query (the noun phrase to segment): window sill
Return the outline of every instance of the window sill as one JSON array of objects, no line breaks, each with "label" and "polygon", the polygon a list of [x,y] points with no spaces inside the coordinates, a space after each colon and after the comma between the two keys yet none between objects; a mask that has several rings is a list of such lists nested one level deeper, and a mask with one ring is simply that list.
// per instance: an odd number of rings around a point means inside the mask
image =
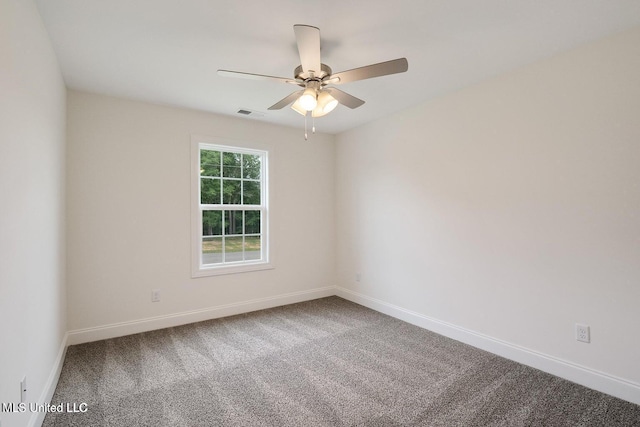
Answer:
[{"label": "window sill", "polygon": [[259,263],[235,265],[216,266],[208,267],[204,266],[196,270],[192,271],[192,278],[196,278],[214,276],[240,273],[273,269],[275,268],[272,263],[264,262]]}]

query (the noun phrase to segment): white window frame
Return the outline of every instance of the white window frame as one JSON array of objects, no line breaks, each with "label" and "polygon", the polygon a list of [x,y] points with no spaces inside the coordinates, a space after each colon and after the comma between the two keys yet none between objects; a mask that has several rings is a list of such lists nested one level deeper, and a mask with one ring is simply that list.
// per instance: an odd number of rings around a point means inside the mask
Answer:
[{"label": "white window frame", "polygon": [[[250,148],[239,146],[237,141],[232,141],[216,138],[197,136],[192,136],[191,141],[191,202],[192,278],[270,269],[274,268],[270,260],[269,241],[270,230],[269,223],[269,175],[268,171],[269,159],[269,154],[268,150]],[[200,169],[200,155],[201,149],[207,149],[244,154],[259,155],[261,159],[261,201],[259,209],[254,205],[231,204],[207,205],[201,204],[200,188],[201,184]],[[261,210],[261,260],[247,260],[231,262],[225,262],[218,264],[202,264],[202,244],[203,238],[202,215],[205,210],[217,210]]]}]

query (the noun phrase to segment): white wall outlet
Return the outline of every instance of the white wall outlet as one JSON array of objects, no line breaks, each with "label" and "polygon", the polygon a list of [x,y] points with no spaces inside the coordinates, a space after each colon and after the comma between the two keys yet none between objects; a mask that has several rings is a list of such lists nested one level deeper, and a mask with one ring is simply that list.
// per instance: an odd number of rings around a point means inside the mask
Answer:
[{"label": "white wall outlet", "polygon": [[356,282],[360,282],[361,280],[361,275],[358,271],[355,275],[355,280]]},{"label": "white wall outlet", "polygon": [[160,289],[153,289],[152,292],[151,301],[154,302],[159,302],[160,300]]},{"label": "white wall outlet", "polygon": [[27,398],[27,381],[26,376],[23,376],[23,378],[21,382],[20,383],[21,394],[21,398],[20,402],[22,403],[26,402]]},{"label": "white wall outlet", "polygon": [[590,343],[590,328],[588,325],[580,324],[576,324],[576,340],[581,342]]}]

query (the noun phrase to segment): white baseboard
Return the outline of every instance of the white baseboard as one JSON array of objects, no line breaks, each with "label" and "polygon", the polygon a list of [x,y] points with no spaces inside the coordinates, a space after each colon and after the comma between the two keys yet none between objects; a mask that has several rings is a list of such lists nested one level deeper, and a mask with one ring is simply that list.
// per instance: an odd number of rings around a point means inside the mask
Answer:
[{"label": "white baseboard", "polygon": [[89,328],[68,331],[68,345],[72,345],[129,335],[154,330],[171,327],[259,310],[335,295],[335,286],[330,286],[306,291],[302,291],[218,306],[167,315],[141,319]]},{"label": "white baseboard", "polygon": [[[37,402],[39,404],[50,403],[56,389],[64,362],[68,342],[69,334],[65,333],[61,342],[57,356],[46,382],[43,390]],[[36,427],[41,426],[47,413],[40,410],[32,413],[28,425],[30,427]]]},{"label": "white baseboard", "polygon": [[[372,297],[340,287],[329,286],[322,288],[285,294],[174,314],[71,331],[65,334],[56,360],[38,402],[50,402],[55,390],[63,364],[67,346],[181,325],[201,321],[240,314],[335,295],[415,325],[506,358],[532,367],[585,386],[640,405],[640,384],[620,378],[567,361],[519,346],[414,312]],[[40,426],[44,419],[45,413],[34,413],[29,422],[30,427]]]},{"label": "white baseboard", "polygon": [[485,335],[405,309],[401,307],[337,286],[335,295],[423,328],[523,364],[582,385],[622,399],[640,405],[640,384],[620,378],[561,359],[541,353]]}]

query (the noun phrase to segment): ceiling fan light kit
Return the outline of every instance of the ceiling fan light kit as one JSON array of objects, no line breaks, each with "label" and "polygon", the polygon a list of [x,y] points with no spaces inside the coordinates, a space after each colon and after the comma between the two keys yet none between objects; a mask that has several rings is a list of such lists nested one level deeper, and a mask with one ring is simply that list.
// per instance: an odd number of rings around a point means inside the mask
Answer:
[{"label": "ceiling fan light kit", "polygon": [[315,98],[316,104],[312,109],[305,108],[304,104],[305,100],[304,95],[300,96],[291,106],[293,110],[304,116],[310,111],[313,118],[324,116],[333,110],[339,104],[338,100],[331,96],[327,90],[320,90]]},{"label": "ceiling fan light kit", "polygon": [[[293,25],[301,64],[294,69],[294,79],[225,70],[218,70],[218,74],[222,76],[259,80],[269,80],[283,82],[300,86],[304,89],[296,91],[271,106],[268,110],[279,110],[290,104],[292,109],[305,117],[305,128],[306,130],[306,117],[310,112],[311,118],[321,117],[331,112],[339,103],[353,109],[363,105],[364,101],[338,89],[328,86],[404,72],[408,71],[408,62],[406,58],[401,58],[333,74],[330,67],[320,62],[320,30],[316,27],[305,25]],[[305,130],[305,139],[307,135]]]},{"label": "ceiling fan light kit", "polygon": [[299,97],[300,105],[307,111],[312,111],[317,105],[317,88],[316,90],[317,82],[310,82],[307,86],[303,93],[303,95]]}]

